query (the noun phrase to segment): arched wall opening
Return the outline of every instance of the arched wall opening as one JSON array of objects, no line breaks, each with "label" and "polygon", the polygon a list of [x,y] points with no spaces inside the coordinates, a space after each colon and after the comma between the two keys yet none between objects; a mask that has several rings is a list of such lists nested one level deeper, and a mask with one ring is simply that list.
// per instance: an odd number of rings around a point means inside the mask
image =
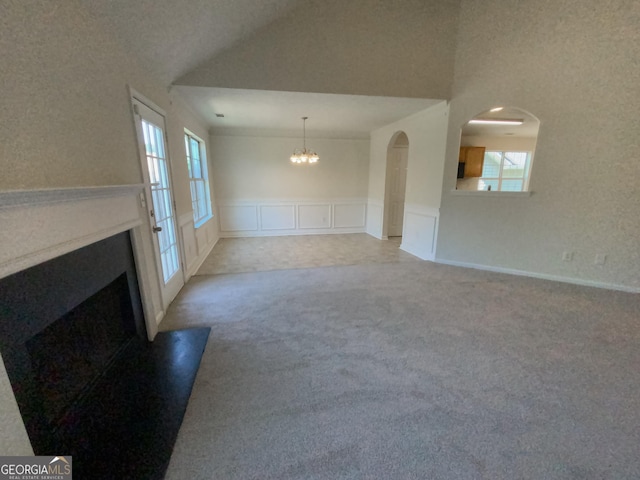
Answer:
[{"label": "arched wall opening", "polygon": [[387,153],[385,183],[384,210],[382,234],[382,238],[387,239],[390,237],[402,237],[403,233],[404,219],[404,210],[406,191],[406,185],[408,165],[409,139],[404,131],[397,131],[391,138],[387,147]]},{"label": "arched wall opening", "polygon": [[528,192],[540,121],[532,113],[516,107],[495,107],[478,114],[461,126],[458,168],[456,186],[456,190],[505,192]]}]

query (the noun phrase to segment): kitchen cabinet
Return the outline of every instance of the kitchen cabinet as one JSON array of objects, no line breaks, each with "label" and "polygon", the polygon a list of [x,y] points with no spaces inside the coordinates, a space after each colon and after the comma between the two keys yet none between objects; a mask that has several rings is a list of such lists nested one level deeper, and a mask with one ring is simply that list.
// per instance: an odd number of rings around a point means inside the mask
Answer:
[{"label": "kitchen cabinet", "polygon": [[459,162],[464,164],[464,178],[471,177],[479,177],[482,175],[485,147],[478,147],[469,146],[465,147],[460,147]]}]

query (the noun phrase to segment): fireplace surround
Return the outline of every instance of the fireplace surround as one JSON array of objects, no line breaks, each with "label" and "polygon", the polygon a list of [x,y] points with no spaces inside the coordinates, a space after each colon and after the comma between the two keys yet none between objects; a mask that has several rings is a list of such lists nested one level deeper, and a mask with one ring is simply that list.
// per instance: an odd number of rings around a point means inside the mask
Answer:
[{"label": "fireplace surround", "polygon": [[[133,184],[28,190],[0,191],[0,281],[31,268],[122,233],[131,239],[130,246],[135,262],[135,273],[128,273],[127,283],[137,280],[143,312],[143,320],[134,327],[138,336],[143,330],[150,341],[157,335],[157,325],[165,314],[156,273],[149,227],[143,205],[143,194],[144,184]],[[0,420],[4,424],[3,434],[0,438],[0,451],[7,455],[32,455],[36,445],[32,445],[5,367],[6,357],[12,354],[0,349]],[[80,300],[70,301],[56,318],[71,310]],[[12,331],[22,329],[22,319],[13,325],[5,327],[13,335],[17,335]],[[87,289],[83,298],[91,296],[90,289],[80,282],[79,287]]]},{"label": "fireplace surround", "polygon": [[146,338],[146,334],[133,254],[128,232],[123,232],[17,273],[0,280],[0,350],[35,454],[48,454],[66,443],[65,436],[73,433],[73,424],[84,404],[85,397],[104,374],[118,355],[134,337]]}]

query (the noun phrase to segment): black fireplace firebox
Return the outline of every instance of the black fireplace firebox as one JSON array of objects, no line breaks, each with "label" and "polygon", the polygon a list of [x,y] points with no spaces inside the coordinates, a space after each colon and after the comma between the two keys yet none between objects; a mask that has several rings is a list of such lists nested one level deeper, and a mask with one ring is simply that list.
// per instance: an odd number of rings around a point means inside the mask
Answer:
[{"label": "black fireplace firebox", "polygon": [[122,350],[132,341],[147,338],[129,232],[124,232],[15,274],[0,280],[0,349],[35,455],[50,455],[66,445],[65,435],[69,435],[78,419],[78,412],[86,410],[84,403],[91,395],[92,388],[107,371]]}]

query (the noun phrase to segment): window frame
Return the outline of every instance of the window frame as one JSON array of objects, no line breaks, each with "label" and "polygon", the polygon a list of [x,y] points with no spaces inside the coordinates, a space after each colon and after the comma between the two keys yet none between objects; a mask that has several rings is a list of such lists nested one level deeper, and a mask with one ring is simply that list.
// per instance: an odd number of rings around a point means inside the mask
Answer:
[{"label": "window frame", "polygon": [[[514,193],[523,193],[529,191],[529,182],[533,156],[533,152],[526,150],[507,150],[487,149],[485,152],[485,163],[486,161],[486,156],[491,153],[500,153],[500,164],[498,170],[498,177],[488,177],[481,175],[479,178],[479,182],[490,181],[498,181],[497,189],[490,191],[495,192],[505,193],[509,192]],[[507,153],[521,153],[526,154],[524,172],[522,177],[506,177],[507,180],[522,180],[522,190],[502,190],[502,182],[504,178],[504,164]],[[483,165],[483,174],[484,172],[484,163]],[[485,190],[477,190],[480,191],[487,191]]]},{"label": "window frame", "polygon": [[[209,176],[205,142],[197,135],[185,128],[184,130],[185,150],[185,154],[187,162],[190,192],[192,203],[192,211],[195,229],[200,227],[213,217],[212,207],[211,202]],[[194,164],[195,157],[192,150],[190,140],[195,141],[198,145],[198,159],[199,165]],[[200,209],[198,208],[199,202],[203,203],[205,208],[204,214],[199,215]],[[193,174],[199,170],[200,174],[198,177]],[[205,195],[202,199],[200,195]]]}]

